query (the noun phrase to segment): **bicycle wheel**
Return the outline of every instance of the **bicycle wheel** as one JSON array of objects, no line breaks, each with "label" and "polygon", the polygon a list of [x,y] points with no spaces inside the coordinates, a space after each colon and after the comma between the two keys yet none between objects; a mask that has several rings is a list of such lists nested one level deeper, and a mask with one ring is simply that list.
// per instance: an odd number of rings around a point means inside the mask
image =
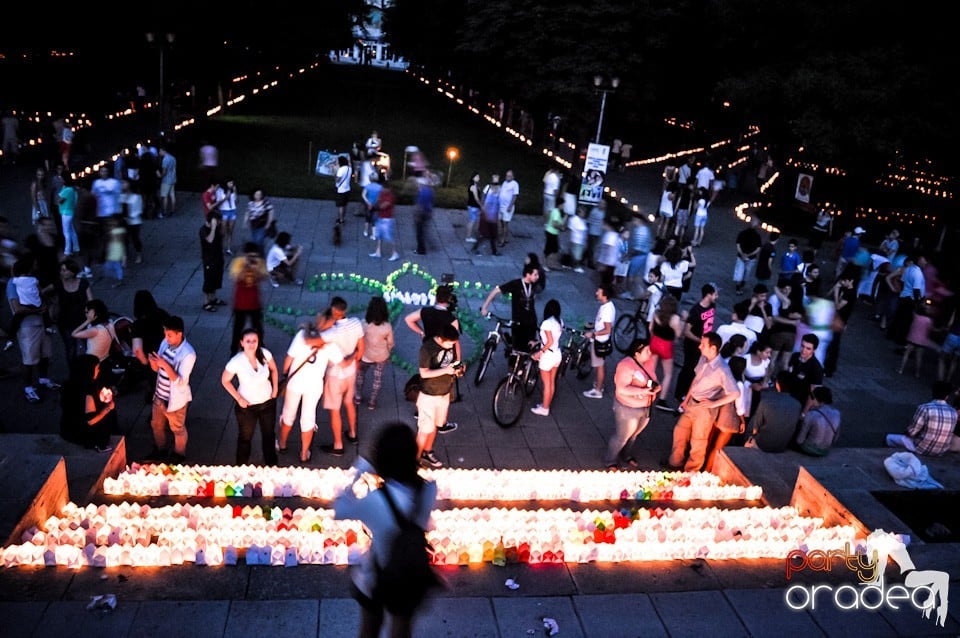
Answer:
[{"label": "bicycle wheel", "polygon": [[613,334],[614,344],[618,351],[624,354],[628,354],[629,346],[638,335],[638,327],[641,323],[633,314],[622,314],[616,321]]},{"label": "bicycle wheel", "polygon": [[525,380],[525,388],[526,396],[531,396],[534,392],[540,379],[539,370],[539,365],[537,361],[531,360],[530,363],[530,367]]},{"label": "bicycle wheel", "polygon": [[562,350],[561,360],[558,366],[557,377],[560,378],[564,376],[569,366],[572,355],[570,351],[566,349]]},{"label": "bicycle wheel", "polygon": [[484,378],[492,359],[496,344],[491,341],[486,341],[483,352],[478,362],[477,370],[475,374],[475,386],[479,386]]},{"label": "bicycle wheel", "polygon": [[506,428],[514,426],[519,420],[524,410],[526,397],[523,386],[515,376],[508,376],[499,383],[493,395],[493,413],[496,423],[501,427]]},{"label": "bicycle wheel", "polygon": [[591,352],[592,342],[585,339],[578,348],[574,356],[576,373],[577,379],[585,379],[591,374],[592,370]]}]

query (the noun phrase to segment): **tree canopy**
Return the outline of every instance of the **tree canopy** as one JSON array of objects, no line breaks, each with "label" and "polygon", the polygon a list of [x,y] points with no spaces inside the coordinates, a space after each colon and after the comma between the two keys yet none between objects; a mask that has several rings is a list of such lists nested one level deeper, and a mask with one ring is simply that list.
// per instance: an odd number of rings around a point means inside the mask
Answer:
[{"label": "tree canopy", "polygon": [[496,95],[509,96],[536,114],[562,113],[586,133],[596,124],[597,100],[591,78],[598,73],[621,78],[621,86],[607,107],[611,125],[629,131],[671,115],[691,119],[711,133],[725,122],[757,123],[767,141],[787,149],[804,148],[807,156],[845,166],[850,170],[873,172],[897,154],[933,159],[956,170],[952,157],[960,136],[949,114],[957,99],[954,78],[959,59],[949,46],[948,21],[938,20],[910,5],[856,0],[839,3],[826,0],[676,0],[669,2],[597,0],[591,3],[521,0],[397,0],[388,14],[387,33],[394,50],[426,68]]}]

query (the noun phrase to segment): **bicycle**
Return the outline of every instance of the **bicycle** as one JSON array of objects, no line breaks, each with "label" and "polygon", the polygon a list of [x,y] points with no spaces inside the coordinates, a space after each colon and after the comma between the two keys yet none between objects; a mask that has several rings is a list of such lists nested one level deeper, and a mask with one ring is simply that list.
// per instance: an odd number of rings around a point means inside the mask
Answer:
[{"label": "bicycle", "polygon": [[581,379],[587,378],[592,370],[590,351],[593,342],[585,336],[587,331],[593,327],[585,325],[583,330],[565,327],[561,339],[561,361],[558,367],[558,377],[564,376],[566,371],[571,368],[576,371],[576,378]]},{"label": "bicycle", "polygon": [[631,343],[637,338],[647,338],[649,332],[646,320],[649,299],[638,299],[633,313],[624,313],[619,316],[614,324],[613,337],[615,347],[621,354],[628,354]]},{"label": "bicycle", "polygon": [[510,333],[504,330],[504,327],[513,327],[513,321],[490,313],[486,316],[496,320],[496,326],[490,331],[484,343],[482,352],[480,356],[474,378],[475,386],[479,386],[485,376],[494,354],[500,342],[503,341],[506,345],[506,353],[508,356],[512,346],[512,338]]},{"label": "bicycle", "polygon": [[525,410],[526,398],[533,393],[539,380],[539,368],[530,351],[511,349],[509,354],[510,368],[506,377],[500,381],[494,393],[492,404],[494,419],[501,428],[509,428],[516,424]]}]

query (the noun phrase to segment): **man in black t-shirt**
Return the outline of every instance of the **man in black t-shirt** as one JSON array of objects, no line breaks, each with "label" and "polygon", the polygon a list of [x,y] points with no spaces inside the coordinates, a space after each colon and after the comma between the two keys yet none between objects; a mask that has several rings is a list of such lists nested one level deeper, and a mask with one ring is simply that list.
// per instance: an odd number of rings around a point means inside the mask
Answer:
[{"label": "man in black t-shirt", "polygon": [[484,317],[487,313],[489,305],[498,294],[507,294],[511,295],[512,320],[514,324],[512,332],[514,346],[520,349],[527,349],[530,342],[536,339],[538,324],[535,303],[535,285],[539,278],[539,272],[535,264],[529,263],[524,265],[521,278],[509,281],[494,288],[483,302],[480,312]]},{"label": "man in black t-shirt", "polygon": [[[716,308],[716,302],[719,296],[718,288],[710,283],[702,285],[702,296],[700,301],[692,306],[689,311],[683,327],[683,347],[684,357],[682,367],[678,376],[674,396],[681,403],[695,375],[695,369],[700,357],[700,341],[703,335],[715,330]],[[671,409],[658,402],[657,409]]]},{"label": "man in black t-shirt", "polygon": [[780,237],[780,232],[772,231],[769,235],[768,240],[762,244],[760,252],[758,257],[756,269],[756,277],[759,283],[766,283],[773,277],[773,264],[774,260],[777,256],[777,250],[776,245]]},{"label": "man in black t-shirt", "polygon": [[417,443],[421,464],[435,469],[443,466],[432,450],[438,427],[446,423],[450,400],[450,394],[456,377],[462,375],[464,368],[456,363],[454,346],[459,337],[458,331],[451,325],[446,325],[432,338],[425,341],[421,346],[418,359],[419,373],[422,379],[419,396],[416,403],[418,412],[417,423]]},{"label": "man in black t-shirt", "polygon": [[814,354],[819,344],[819,339],[815,334],[809,333],[801,337],[800,351],[792,354],[790,358],[786,369],[788,373],[786,391],[804,406],[806,406],[812,387],[823,384],[823,369],[820,363],[816,358]]},{"label": "man in black t-shirt", "polygon": [[[460,322],[451,307],[455,301],[453,289],[450,285],[439,285],[435,294],[435,305],[421,308],[410,313],[404,318],[407,327],[422,337],[424,342],[431,340],[434,336],[438,335],[444,326],[451,325],[460,333]],[[448,421],[437,428],[438,432],[444,434],[456,430],[458,426],[456,422]],[[461,360],[461,348],[459,338],[454,345],[455,360]],[[459,385],[456,390],[459,394]]]},{"label": "man in black t-shirt", "polygon": [[826,349],[824,365],[824,375],[828,377],[832,376],[836,370],[839,356],[840,341],[855,306],[857,297],[854,269],[848,269],[842,272],[838,280],[827,296],[834,302],[835,312],[835,319],[831,327],[832,333],[831,340]]},{"label": "man in black t-shirt", "polygon": [[759,221],[756,217],[753,217],[748,228],[738,233],[736,241],[737,258],[733,275],[737,295],[742,294],[745,281],[751,274],[756,264],[762,245],[762,239],[758,229]]}]

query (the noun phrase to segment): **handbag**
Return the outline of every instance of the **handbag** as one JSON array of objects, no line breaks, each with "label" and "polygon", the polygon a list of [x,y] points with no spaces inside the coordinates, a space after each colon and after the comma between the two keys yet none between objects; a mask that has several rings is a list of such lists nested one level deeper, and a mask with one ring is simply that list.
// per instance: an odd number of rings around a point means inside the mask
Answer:
[{"label": "handbag", "polygon": [[613,348],[613,343],[612,338],[608,338],[606,341],[602,341],[593,340],[593,347],[594,353],[597,357],[604,358],[612,354]]},{"label": "handbag", "polygon": [[419,396],[423,379],[418,372],[410,377],[405,384],[404,389],[404,395],[407,401],[412,402],[416,402]]},{"label": "handbag", "polygon": [[291,372],[278,382],[278,391],[277,396],[280,397],[284,396],[286,387],[290,379],[307,364],[316,362],[317,354],[319,348],[314,347],[312,350],[310,355]]}]

